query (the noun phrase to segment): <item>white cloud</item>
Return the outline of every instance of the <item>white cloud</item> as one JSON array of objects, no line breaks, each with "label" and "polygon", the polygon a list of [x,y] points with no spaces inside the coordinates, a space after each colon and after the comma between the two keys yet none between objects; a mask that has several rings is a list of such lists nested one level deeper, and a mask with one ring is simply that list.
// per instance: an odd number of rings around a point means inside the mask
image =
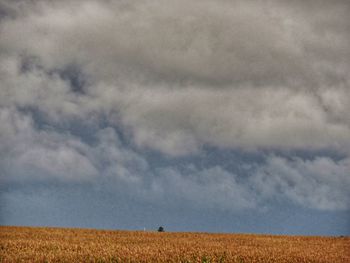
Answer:
[{"label": "white cloud", "polygon": [[157,203],[171,199],[175,203],[184,202],[198,207],[231,211],[264,207],[268,208],[270,203],[278,200],[282,202],[291,202],[301,206],[322,210],[344,210],[349,209],[350,165],[349,157],[338,161],[323,157],[317,157],[311,160],[303,160],[297,157],[289,160],[282,157],[272,156],[268,157],[264,163],[253,165],[248,162],[243,165],[249,168],[246,175],[239,175],[228,171],[218,165],[202,169],[189,164],[180,170],[172,165],[157,169],[149,169],[149,163],[139,154],[130,149],[125,148],[112,128],[101,129],[96,134],[96,141],[91,144],[87,144],[69,133],[59,133],[51,129],[43,130],[38,130],[29,114],[20,112],[12,108],[0,108],[0,141],[2,176],[1,181],[5,183],[18,182],[35,182],[39,181],[48,182],[55,180],[64,183],[86,183],[109,182],[109,191],[121,191],[128,195],[130,190],[135,197]]},{"label": "white cloud", "polygon": [[40,130],[36,128],[30,114],[28,113],[22,113],[12,108],[0,108],[0,145],[1,155],[0,164],[3,169],[2,179],[5,181],[49,181],[53,179],[68,183],[73,182],[81,183],[86,182],[95,182],[106,176],[110,177],[114,180],[134,180],[138,174],[147,168],[147,162],[131,150],[125,149],[120,143],[117,136],[112,128],[108,128],[102,129],[97,132],[97,137],[96,144],[91,145],[84,142],[79,138],[66,132],[60,133],[49,128]]},{"label": "white cloud", "polygon": [[259,196],[265,199],[273,199],[282,201],[286,199],[291,201],[299,205],[311,208],[323,210],[344,210],[349,209],[350,203],[350,198],[348,190],[350,186],[350,158],[337,161],[324,157],[318,157],[313,160],[303,160],[299,158],[295,158],[291,160],[275,156],[271,156],[267,160],[266,164],[258,168],[254,174],[250,179],[252,184],[255,188]]},{"label": "white cloud", "polygon": [[197,207],[202,207],[212,209],[217,209],[230,211],[235,210],[256,208],[257,202],[256,197],[244,183],[239,182],[238,176],[228,172],[218,166],[200,170],[195,167],[188,167],[185,171],[181,172],[171,168],[167,168],[159,170],[159,177],[154,179],[152,183],[152,188],[156,193],[160,191],[165,196],[169,196],[180,202],[185,202],[193,204]]},{"label": "white cloud", "polygon": [[159,202],[163,200],[171,200],[176,204],[181,203],[193,205],[200,208],[218,209],[225,211],[235,211],[245,209],[256,209],[262,211],[269,209],[277,203],[287,205],[292,204],[306,208],[326,211],[345,210],[350,209],[350,197],[348,191],[350,184],[350,162],[349,158],[336,161],[326,157],[320,157],[310,160],[303,160],[296,157],[292,159],[276,156],[270,156],[261,164],[253,165],[249,163],[244,164],[247,168],[247,174],[236,174],[218,166],[200,169],[194,165],[183,166],[181,171],[175,167],[167,167],[158,170],[155,176],[150,178],[149,187],[144,188],[143,198]]},{"label": "white cloud", "polygon": [[322,108],[315,97],[300,93],[296,93],[286,89],[265,88],[258,91],[248,86],[231,90],[220,91],[196,88],[190,88],[179,91],[155,89],[148,91],[143,91],[141,96],[136,92],[120,103],[121,107],[121,118],[126,127],[130,127],[137,144],[148,146],[172,155],[195,152],[203,143],[224,148],[231,148],[254,149],[260,148],[273,149],[307,149],[311,150],[331,148],[342,151],[348,151],[350,144],[350,133],[349,126],[339,118],[335,122]]},{"label": "white cloud", "polygon": [[79,181],[89,180],[98,173],[94,166],[90,162],[86,156],[82,153],[86,148],[84,144],[68,135],[58,133],[51,131],[36,130],[32,118],[27,114],[23,114],[13,109],[5,108],[0,108],[0,121],[2,125],[0,129],[1,138],[0,139],[0,146],[2,151],[1,158],[1,165],[4,169],[3,180],[7,181],[18,180],[28,181],[37,180],[45,180],[55,178],[60,180]]}]

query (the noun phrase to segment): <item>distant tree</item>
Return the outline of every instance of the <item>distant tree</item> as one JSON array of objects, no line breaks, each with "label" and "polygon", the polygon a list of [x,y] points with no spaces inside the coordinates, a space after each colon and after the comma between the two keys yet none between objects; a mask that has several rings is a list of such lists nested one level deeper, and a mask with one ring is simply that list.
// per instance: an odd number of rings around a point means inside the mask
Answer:
[{"label": "distant tree", "polygon": [[158,229],[158,232],[164,232],[164,229],[161,225]]}]

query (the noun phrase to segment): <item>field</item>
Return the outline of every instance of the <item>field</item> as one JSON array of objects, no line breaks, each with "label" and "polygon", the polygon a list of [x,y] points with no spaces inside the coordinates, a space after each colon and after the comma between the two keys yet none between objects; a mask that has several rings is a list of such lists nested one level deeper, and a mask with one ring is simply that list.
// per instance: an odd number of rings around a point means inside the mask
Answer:
[{"label": "field", "polygon": [[0,226],[0,262],[241,262],[325,262],[329,263],[338,262],[350,262],[350,237],[317,237],[238,234],[181,233],[129,231],[110,231],[87,229],[48,228],[14,227]]}]

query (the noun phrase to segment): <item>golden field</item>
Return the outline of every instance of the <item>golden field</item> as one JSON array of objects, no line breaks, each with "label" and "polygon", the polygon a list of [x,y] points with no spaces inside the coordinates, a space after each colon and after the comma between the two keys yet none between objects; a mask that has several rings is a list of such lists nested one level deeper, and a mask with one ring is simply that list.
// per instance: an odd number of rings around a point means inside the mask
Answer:
[{"label": "golden field", "polygon": [[0,226],[0,262],[241,262],[325,262],[330,263],[343,262],[350,262],[350,237],[318,237],[239,234],[186,233],[127,231],[111,231],[87,229],[16,227],[15,227]]}]

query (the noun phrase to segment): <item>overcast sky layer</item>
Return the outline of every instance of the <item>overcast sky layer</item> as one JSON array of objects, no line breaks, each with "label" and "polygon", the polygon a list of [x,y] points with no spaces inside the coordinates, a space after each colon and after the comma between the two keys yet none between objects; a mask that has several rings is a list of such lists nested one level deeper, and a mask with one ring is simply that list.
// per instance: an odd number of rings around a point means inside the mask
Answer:
[{"label": "overcast sky layer", "polygon": [[98,1],[0,0],[0,225],[40,225],[132,229],[154,229],[161,225],[170,231],[206,231],[322,235],[350,234],[350,4],[348,0],[266,1],[187,0],[169,1]]}]

